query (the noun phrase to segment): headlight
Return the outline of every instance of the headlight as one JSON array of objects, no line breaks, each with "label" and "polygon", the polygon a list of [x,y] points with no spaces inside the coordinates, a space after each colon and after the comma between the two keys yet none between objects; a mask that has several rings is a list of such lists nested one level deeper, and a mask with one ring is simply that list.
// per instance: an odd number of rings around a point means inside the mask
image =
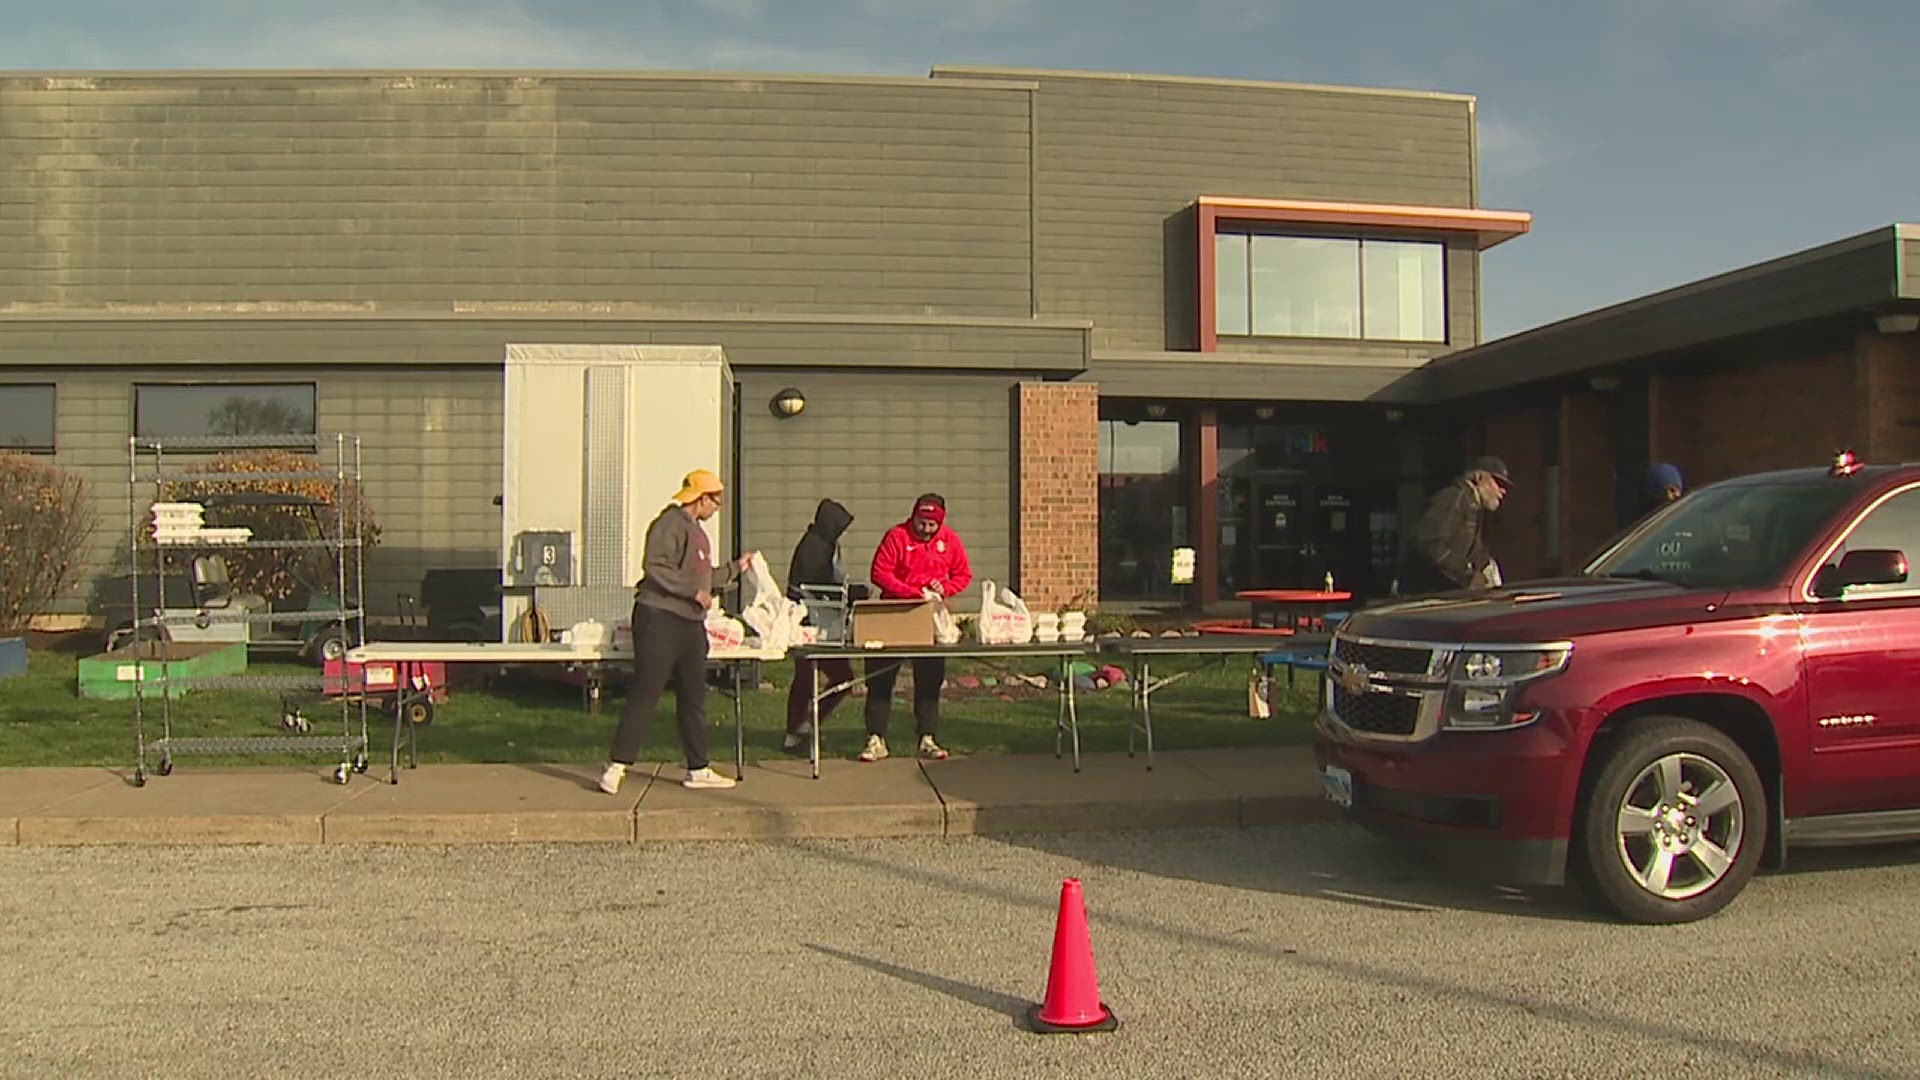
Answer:
[{"label": "headlight", "polygon": [[1455,666],[1455,680],[1476,683],[1500,682],[1508,683],[1549,674],[1565,666],[1571,651],[1571,645],[1554,645],[1543,647],[1533,646],[1509,649],[1494,648],[1470,649],[1462,652]]},{"label": "headlight", "polygon": [[1443,726],[1458,730],[1486,730],[1521,726],[1536,719],[1538,712],[1516,710],[1515,703],[1521,683],[1557,672],[1565,667],[1571,652],[1571,644],[1465,648],[1456,659],[1444,709]]}]

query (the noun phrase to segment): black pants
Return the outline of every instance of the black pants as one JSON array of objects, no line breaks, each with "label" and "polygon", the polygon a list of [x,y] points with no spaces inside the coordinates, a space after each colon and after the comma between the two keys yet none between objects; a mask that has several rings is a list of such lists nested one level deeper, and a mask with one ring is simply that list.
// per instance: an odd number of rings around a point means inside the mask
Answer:
[{"label": "black pants", "polygon": [[689,772],[708,766],[705,674],[708,646],[704,623],[636,603],[632,611],[634,666],[620,722],[614,736],[611,761],[632,765],[636,761],[664,689],[671,682],[676,696],[676,721]]},{"label": "black pants", "polygon": [[[917,735],[934,735],[938,726],[940,695],[946,668],[946,659],[936,657],[911,660],[914,679],[914,710]],[[890,720],[892,694],[902,661],[870,659],[865,662],[868,690],[865,705],[865,720],[867,734],[885,737]]]}]

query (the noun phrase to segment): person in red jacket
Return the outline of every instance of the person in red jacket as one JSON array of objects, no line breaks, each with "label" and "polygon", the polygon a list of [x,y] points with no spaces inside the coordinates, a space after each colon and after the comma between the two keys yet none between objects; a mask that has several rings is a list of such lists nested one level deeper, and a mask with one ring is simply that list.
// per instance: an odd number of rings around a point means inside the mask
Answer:
[{"label": "person in red jacket", "polygon": [[[971,572],[965,549],[958,535],[946,525],[946,503],[941,495],[930,493],[917,497],[910,518],[886,531],[875,553],[869,577],[882,599],[951,598],[971,584]],[[888,756],[886,736],[900,660],[869,659],[866,663],[867,694],[864,712],[868,739],[859,761],[876,761]],[[913,659],[914,705],[919,754],[929,759],[945,759],[949,753],[935,742],[941,688],[947,667],[943,657]]]}]

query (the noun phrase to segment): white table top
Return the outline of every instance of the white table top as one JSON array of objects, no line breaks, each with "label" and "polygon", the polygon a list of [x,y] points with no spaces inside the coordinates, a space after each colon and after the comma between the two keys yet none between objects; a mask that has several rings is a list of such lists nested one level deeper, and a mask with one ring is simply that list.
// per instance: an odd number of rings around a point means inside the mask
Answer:
[{"label": "white table top", "polygon": [[[441,642],[372,642],[348,651],[345,658],[352,663],[378,662],[525,663],[553,662],[589,663],[631,661],[632,650],[611,645],[579,645],[563,643]],[[784,658],[785,650],[765,648],[752,644],[733,648],[709,650],[709,659],[724,661],[776,661]]]}]

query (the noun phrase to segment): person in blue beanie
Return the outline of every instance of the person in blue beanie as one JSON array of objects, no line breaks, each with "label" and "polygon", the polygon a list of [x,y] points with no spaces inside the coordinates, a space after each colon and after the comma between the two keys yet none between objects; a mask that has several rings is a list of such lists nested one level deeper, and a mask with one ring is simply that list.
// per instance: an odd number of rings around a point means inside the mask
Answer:
[{"label": "person in blue beanie", "polygon": [[1646,512],[1656,510],[1680,498],[1686,492],[1681,472],[1675,465],[1668,463],[1656,463],[1649,466],[1645,478],[1645,493],[1648,500]]}]

